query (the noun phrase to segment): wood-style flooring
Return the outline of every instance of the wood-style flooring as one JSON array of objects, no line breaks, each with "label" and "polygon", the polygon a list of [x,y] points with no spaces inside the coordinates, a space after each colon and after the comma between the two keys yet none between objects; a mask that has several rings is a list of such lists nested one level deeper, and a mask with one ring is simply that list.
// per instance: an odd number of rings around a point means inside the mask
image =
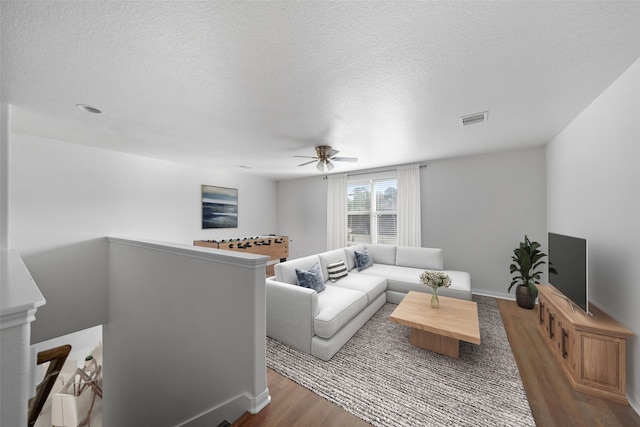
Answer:
[{"label": "wood-style flooring", "polygon": [[[538,427],[618,427],[640,427],[640,416],[629,406],[622,405],[575,392],[548,350],[537,330],[537,311],[522,309],[513,301],[497,299],[498,304],[509,340],[522,378],[533,416]],[[370,425],[356,417],[272,370],[268,370],[267,380],[272,402],[257,415],[245,414],[232,425],[236,427],[258,426],[262,427],[281,426],[365,427]]]},{"label": "wood-style flooring", "polygon": [[254,415],[246,413],[231,425],[235,427],[249,427],[253,426],[268,427],[284,426],[291,427],[300,426],[331,427],[335,426],[346,427],[370,427],[370,425],[348,412],[270,369],[267,371],[267,382],[272,401],[266,408]]}]

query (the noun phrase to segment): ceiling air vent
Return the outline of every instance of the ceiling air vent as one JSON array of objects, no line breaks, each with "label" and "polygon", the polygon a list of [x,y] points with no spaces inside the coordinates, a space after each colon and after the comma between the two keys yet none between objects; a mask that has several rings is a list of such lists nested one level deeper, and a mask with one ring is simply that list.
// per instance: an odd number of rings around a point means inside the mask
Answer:
[{"label": "ceiling air vent", "polygon": [[478,123],[486,122],[488,119],[488,111],[483,112],[460,117],[460,125],[462,126],[466,126]]}]

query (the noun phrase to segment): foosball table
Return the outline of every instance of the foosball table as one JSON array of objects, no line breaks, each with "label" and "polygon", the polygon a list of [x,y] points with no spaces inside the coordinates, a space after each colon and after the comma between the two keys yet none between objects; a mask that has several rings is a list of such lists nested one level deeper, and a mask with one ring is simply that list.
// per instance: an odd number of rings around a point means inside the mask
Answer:
[{"label": "foosball table", "polygon": [[274,265],[279,262],[285,262],[288,256],[288,236],[265,235],[267,236],[261,236],[215,240],[200,240],[194,241],[194,245],[198,246],[256,254],[269,256],[270,260],[267,265],[266,274],[269,277],[274,275]]}]

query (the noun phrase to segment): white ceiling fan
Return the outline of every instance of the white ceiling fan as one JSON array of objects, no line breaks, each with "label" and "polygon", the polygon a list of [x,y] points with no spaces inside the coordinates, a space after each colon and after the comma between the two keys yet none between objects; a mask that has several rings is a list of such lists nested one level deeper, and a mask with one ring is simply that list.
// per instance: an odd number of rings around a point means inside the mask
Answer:
[{"label": "white ceiling fan", "polygon": [[297,166],[303,166],[317,161],[316,167],[318,171],[323,172],[325,171],[325,166],[327,171],[333,170],[335,166],[331,161],[353,162],[357,162],[359,159],[352,157],[335,157],[340,152],[327,145],[315,146],[317,156],[292,156],[294,157],[314,159]]}]

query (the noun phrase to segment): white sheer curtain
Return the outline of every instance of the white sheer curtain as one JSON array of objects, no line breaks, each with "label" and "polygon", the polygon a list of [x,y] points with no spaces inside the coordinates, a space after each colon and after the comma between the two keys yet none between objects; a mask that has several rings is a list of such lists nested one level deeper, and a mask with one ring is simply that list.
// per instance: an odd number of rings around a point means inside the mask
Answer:
[{"label": "white sheer curtain", "polygon": [[328,176],[327,201],[327,250],[341,248],[347,246],[347,191],[348,179],[347,174],[336,174]]},{"label": "white sheer curtain", "polygon": [[398,211],[397,223],[398,229],[398,245],[405,246],[421,247],[421,222],[420,199],[420,166],[416,164],[414,165],[405,165],[397,167],[398,191],[397,195]]}]

